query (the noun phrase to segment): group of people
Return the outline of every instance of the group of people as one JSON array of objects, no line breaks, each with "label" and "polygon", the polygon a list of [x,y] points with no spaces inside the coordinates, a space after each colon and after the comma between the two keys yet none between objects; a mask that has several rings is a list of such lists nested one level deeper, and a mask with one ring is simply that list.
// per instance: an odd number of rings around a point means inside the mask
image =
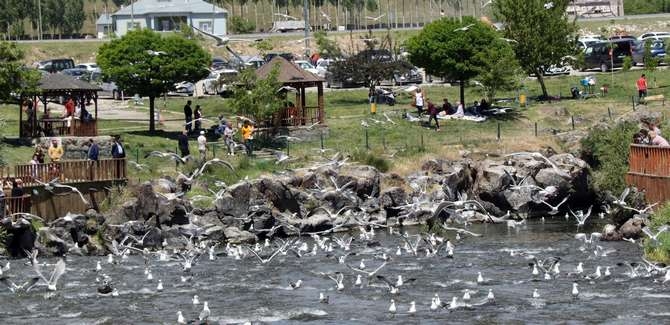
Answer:
[{"label": "group of people", "polygon": [[[203,161],[207,158],[207,142],[206,131],[201,128],[201,122],[203,117],[201,107],[196,105],[195,115],[191,108],[192,103],[189,99],[184,107],[185,123],[185,128],[178,137],[178,146],[182,158],[190,156],[189,141],[189,136],[193,131],[192,126],[195,126],[195,131],[199,131],[199,135],[196,139],[200,156],[200,160]],[[223,116],[219,116],[219,124],[214,131],[216,135],[222,137],[227,149],[227,155],[234,156],[236,144],[234,137],[238,130],[232,126],[231,122],[226,120]],[[246,149],[246,154],[250,156],[253,154],[253,147],[255,127],[249,120],[245,120],[240,130],[242,137],[242,142]]]},{"label": "group of people", "polygon": [[26,99],[22,106],[26,114],[27,128],[37,127],[39,132],[40,132],[46,136],[53,136],[54,132],[50,120],[57,119],[66,119],[68,127],[72,127],[72,119],[78,119],[85,123],[92,121],[94,117],[87,109],[86,106],[90,104],[90,97],[86,96],[77,97],[73,96],[70,96],[65,99],[63,113],[59,116],[53,116],[51,112],[51,108],[47,107],[44,113],[40,118],[43,122],[41,126],[32,123],[37,121],[37,105],[32,100]]},{"label": "group of people", "polygon": [[[414,93],[414,96],[412,104],[417,110],[419,117],[427,113],[429,117],[428,122],[429,128],[432,124],[432,121],[435,120],[435,130],[440,131],[438,116],[450,115],[454,117],[463,117],[466,113],[466,109],[463,104],[459,101],[454,105],[451,104],[447,98],[444,98],[441,106],[436,105],[430,98],[426,97],[425,93],[421,88],[417,88]],[[472,107],[468,107],[468,113],[474,115],[479,116],[485,111],[491,108],[489,103],[484,98],[479,102],[475,101]]]}]

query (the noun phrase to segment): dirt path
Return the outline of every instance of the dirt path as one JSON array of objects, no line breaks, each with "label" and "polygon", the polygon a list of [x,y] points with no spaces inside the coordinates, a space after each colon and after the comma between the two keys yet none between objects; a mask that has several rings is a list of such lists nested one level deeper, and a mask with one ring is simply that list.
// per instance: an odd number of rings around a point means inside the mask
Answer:
[{"label": "dirt path", "polygon": [[[106,120],[114,120],[134,122],[146,125],[146,127],[142,126],[138,126],[137,129],[148,128],[149,120],[149,113],[148,100],[144,101],[141,105],[135,105],[131,100],[121,101],[109,99],[100,99],[98,102],[98,118]],[[172,112],[166,111],[161,113],[164,121],[161,128],[168,131],[173,131],[183,129],[182,115]]]}]

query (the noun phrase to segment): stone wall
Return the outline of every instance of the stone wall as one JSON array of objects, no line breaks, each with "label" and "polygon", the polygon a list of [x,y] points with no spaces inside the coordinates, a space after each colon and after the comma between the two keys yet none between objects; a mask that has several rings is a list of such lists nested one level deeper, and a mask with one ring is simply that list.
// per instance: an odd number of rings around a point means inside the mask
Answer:
[{"label": "stone wall", "polygon": [[[59,137],[64,148],[64,153],[63,160],[71,160],[86,159],[89,148],[89,140],[91,137]],[[98,136],[96,137],[92,137],[97,144],[98,142],[99,150],[99,159],[107,158],[111,158],[112,136]],[[50,137],[44,137],[34,140],[36,145],[38,145],[42,147],[46,155],[48,149],[52,138]]]}]

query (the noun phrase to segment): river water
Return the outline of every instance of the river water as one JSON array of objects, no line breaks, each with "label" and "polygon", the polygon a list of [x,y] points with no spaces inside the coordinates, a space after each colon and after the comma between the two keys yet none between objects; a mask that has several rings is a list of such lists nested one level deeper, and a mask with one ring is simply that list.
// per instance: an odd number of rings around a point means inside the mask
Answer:
[{"label": "river water", "polygon": [[[453,258],[404,255],[394,256],[398,246],[404,246],[403,240],[380,229],[374,237],[382,246],[371,247],[357,237],[350,249],[358,255],[347,257],[347,263],[357,267],[364,258],[368,271],[383,263],[373,256],[383,251],[393,258],[379,273],[395,281],[397,275],[417,280],[400,288],[400,293],[394,297],[398,311],[394,316],[388,312],[391,296],[379,283],[362,287],[354,287],[355,272],[323,252],[315,256],[279,255],[267,265],[261,265],[253,255],[240,260],[222,256],[211,262],[205,256],[193,267],[194,281],[182,283],[180,278],[183,274],[178,262],[152,262],[153,281],[146,281],[143,258],[133,255],[120,264],[107,264],[104,257],[70,257],[67,261],[67,273],[62,277],[56,296],[46,299],[43,286],[21,296],[5,291],[0,292],[0,316],[2,324],[176,324],[178,309],[189,319],[197,319],[203,304],[194,306],[191,299],[196,293],[202,302],[208,301],[211,311],[210,323],[341,324],[502,324],[587,324],[596,323],[619,324],[661,324],[670,322],[670,282],[664,286],[650,278],[631,279],[624,274],[628,269],[616,264],[623,261],[640,261],[641,248],[629,242],[597,242],[607,250],[616,250],[605,257],[593,255],[591,248],[582,253],[579,241],[574,239],[576,226],[557,218],[543,223],[535,221],[519,229],[509,229],[504,225],[473,225],[470,230],[484,234],[479,238],[465,237],[456,243],[453,233],[448,235],[456,246]],[[533,276],[526,257],[510,256],[509,249],[531,252],[540,258],[559,256],[561,273],[556,279],[544,280]],[[447,303],[455,296],[461,301],[465,289],[472,291],[471,304],[484,300],[490,288],[495,295],[495,303],[466,309],[430,311],[431,299],[436,292]],[[584,262],[584,274],[591,274],[598,265],[611,268],[612,277],[593,281],[579,280],[580,297],[574,300],[571,295],[572,284],[578,277],[569,276],[579,262]],[[95,264],[102,260],[103,272],[110,275],[120,294],[117,298],[97,294]],[[22,261],[12,261],[12,269],[8,272],[17,282],[34,274]],[[335,291],[334,282],[318,273],[337,271],[343,272],[345,289],[341,292]],[[330,297],[330,304],[319,303],[318,296],[321,291]],[[289,282],[303,280],[302,288],[290,291]],[[413,316],[407,313],[410,301],[415,301],[417,312]],[[163,280],[164,291],[156,292],[157,279]],[[487,283],[477,284],[477,272],[481,272]],[[534,289],[541,295],[538,299],[530,298]],[[342,255],[341,249],[336,249],[331,255]],[[41,262],[54,263],[56,259],[42,259]],[[419,229],[407,228],[411,235]],[[601,228],[594,225],[587,232]],[[311,248],[313,240],[305,239]]]}]

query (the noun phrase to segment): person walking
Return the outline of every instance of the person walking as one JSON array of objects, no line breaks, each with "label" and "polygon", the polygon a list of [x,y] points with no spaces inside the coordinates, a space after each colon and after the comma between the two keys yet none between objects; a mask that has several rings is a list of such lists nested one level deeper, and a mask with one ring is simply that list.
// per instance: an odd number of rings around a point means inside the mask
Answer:
[{"label": "person walking", "polygon": [[202,110],[200,106],[201,105],[196,105],[196,107],[193,118],[194,116],[195,131],[197,132],[201,130],[202,120],[201,122],[202,114]]},{"label": "person walking", "polygon": [[189,141],[187,131],[186,129],[182,131],[182,132],[178,137],[178,145],[181,155],[182,159],[190,155],[189,145]]},{"label": "person walking", "polygon": [[117,179],[125,178],[126,173],[125,172],[125,163],[123,158],[127,157],[126,156],[125,149],[121,142],[120,136],[118,135],[114,137],[112,146],[111,151],[112,158],[116,159],[116,169],[115,174]]},{"label": "person walking", "polygon": [[50,146],[48,149],[48,155],[51,161],[52,162],[56,162],[60,161],[64,153],[63,147],[60,144],[60,143],[59,139],[55,138],[53,138]]},{"label": "person walking", "polygon": [[244,124],[241,130],[242,135],[244,143],[246,147],[247,153],[247,155],[252,156],[253,152],[253,133],[255,129],[254,128],[252,124],[248,121],[244,121]]},{"label": "person walking", "polygon": [[191,134],[193,125],[192,126],[193,111],[191,107],[191,100],[188,100],[185,106],[184,107],[184,111],[186,127],[188,134]]},{"label": "person walking", "polygon": [[200,135],[197,139],[198,144],[198,148],[200,155],[200,159],[203,163],[206,159],[207,147],[207,140],[205,135],[205,131],[200,131]]},{"label": "person walking", "polygon": [[95,142],[93,138],[89,139],[89,149],[87,155],[87,159],[93,161],[98,161],[99,159],[99,147],[97,143]]},{"label": "person walking", "polygon": [[235,132],[235,131],[231,126],[229,122],[224,123],[225,128],[223,133],[224,141],[224,142],[228,149],[228,155],[234,156],[235,144],[233,140],[233,136]]},{"label": "person walking", "polygon": [[437,108],[432,102],[430,99],[426,99],[426,101],[428,105],[427,107],[429,115],[428,126],[430,129],[431,121],[435,119],[436,127],[435,131],[440,131],[439,122],[437,117],[438,113],[438,109]]},{"label": "person walking", "polygon": [[645,74],[642,74],[640,78],[636,81],[636,85],[638,92],[639,102],[642,102],[643,100],[647,95],[647,83]]}]

